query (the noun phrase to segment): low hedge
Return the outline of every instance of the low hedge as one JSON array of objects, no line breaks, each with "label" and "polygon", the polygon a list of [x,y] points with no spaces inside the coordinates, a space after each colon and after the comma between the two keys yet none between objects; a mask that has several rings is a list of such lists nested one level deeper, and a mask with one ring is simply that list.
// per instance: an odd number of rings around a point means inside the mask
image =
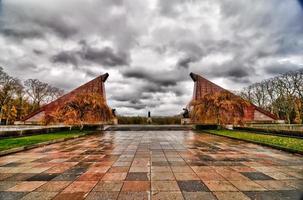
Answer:
[{"label": "low hedge", "polygon": [[285,136],[302,137],[303,139],[303,132],[301,131],[293,131],[285,130],[269,129],[256,128],[250,127],[234,127],[234,130],[237,130],[258,133],[278,135]]},{"label": "low hedge", "polygon": [[219,129],[220,127],[220,126],[213,124],[204,124],[206,125],[202,124],[195,125],[195,130],[210,130]]},{"label": "low hedge", "polygon": [[[76,130],[80,130],[80,127],[78,126],[74,126],[70,128],[71,127],[65,126],[67,127],[42,127],[38,129],[29,129],[23,130],[5,131],[0,131],[0,138],[4,138],[17,137],[27,136],[43,134],[58,132],[65,131]],[[84,125],[83,129],[81,130],[86,131],[102,130],[102,125]]]}]

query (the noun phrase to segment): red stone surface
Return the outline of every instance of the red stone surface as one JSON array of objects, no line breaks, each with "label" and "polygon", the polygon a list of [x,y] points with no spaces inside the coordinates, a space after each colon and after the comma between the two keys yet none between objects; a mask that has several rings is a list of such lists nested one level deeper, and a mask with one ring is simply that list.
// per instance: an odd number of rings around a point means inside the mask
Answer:
[{"label": "red stone surface", "polygon": [[[194,86],[193,99],[194,101],[199,100],[205,96],[207,94],[209,94],[217,92],[228,91],[212,82],[197,74],[191,73],[190,75],[194,82]],[[244,116],[243,121],[249,122],[252,121],[268,121],[277,120],[277,117],[274,115],[252,104],[252,105],[247,108],[244,112]],[[259,117],[262,115],[264,117]]]},{"label": "red stone surface", "polygon": [[44,116],[45,115],[50,113],[54,111],[60,106],[61,106],[66,102],[73,98],[78,94],[89,93],[98,93],[103,97],[105,102],[106,102],[106,97],[105,88],[104,84],[108,77],[108,73],[106,73],[92,80],[77,88],[66,94],[54,101],[48,104],[43,106],[38,110],[32,113],[23,119],[23,121],[28,122],[37,122],[41,121]]}]

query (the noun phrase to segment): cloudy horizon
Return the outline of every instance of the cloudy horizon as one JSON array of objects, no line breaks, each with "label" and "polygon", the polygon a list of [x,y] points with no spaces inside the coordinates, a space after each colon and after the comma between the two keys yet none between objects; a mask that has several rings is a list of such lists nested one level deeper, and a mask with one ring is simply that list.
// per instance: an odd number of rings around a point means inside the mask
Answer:
[{"label": "cloudy horizon", "polygon": [[145,115],[149,109],[153,115],[174,115],[179,114],[192,97],[193,83],[189,76],[190,72],[197,73],[229,90],[238,90],[253,83],[287,72],[303,68],[303,10],[299,0],[257,0],[253,1],[241,0],[236,1],[232,0],[172,0],[168,1],[152,0],[85,0],[0,0],[0,64],[8,74],[23,80],[35,78],[63,89],[67,92],[92,79],[107,72],[111,75],[106,83],[106,92],[109,105],[122,115]]}]

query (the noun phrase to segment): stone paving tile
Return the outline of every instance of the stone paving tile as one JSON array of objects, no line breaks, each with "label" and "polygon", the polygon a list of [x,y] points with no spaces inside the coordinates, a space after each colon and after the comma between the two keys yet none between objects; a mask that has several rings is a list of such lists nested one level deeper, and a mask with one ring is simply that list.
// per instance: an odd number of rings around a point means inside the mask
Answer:
[{"label": "stone paving tile", "polygon": [[231,168],[236,171],[239,172],[256,172],[256,169],[250,167],[244,166],[232,166]]},{"label": "stone paving tile", "polygon": [[197,192],[201,191],[208,192],[209,190],[205,184],[204,184],[200,181],[192,180],[188,180],[190,181],[177,181],[178,184],[181,190],[181,191],[190,192]]},{"label": "stone paving tile", "polygon": [[[108,172],[111,173],[127,173],[129,171],[129,167],[111,167]],[[147,173],[148,171],[148,167],[146,171]]]},{"label": "stone paving tile", "polygon": [[301,171],[297,170],[299,171],[282,171],[286,174],[289,175],[298,179],[303,179],[303,171],[299,170]]},{"label": "stone paving tile", "polygon": [[61,192],[64,193],[68,193],[81,192],[85,192],[85,193],[90,191],[97,183],[97,181],[75,181],[66,188]]},{"label": "stone paving tile", "polygon": [[201,180],[206,181],[213,181],[218,180],[216,181],[222,180],[220,181],[227,180],[224,177],[219,174],[215,172],[209,171],[211,172],[206,171],[202,173],[202,172],[197,173],[198,176]]},{"label": "stone paving tile", "polygon": [[257,184],[256,182],[252,181],[235,181],[231,180],[230,182],[241,191],[262,191],[266,190],[265,188]]},{"label": "stone paving tile", "polygon": [[24,181],[19,183],[13,187],[7,190],[7,191],[18,192],[29,192],[34,190],[47,182],[43,181]]},{"label": "stone paving tile", "polygon": [[55,200],[81,200],[86,199],[84,198],[88,195],[86,193],[80,192],[76,192],[74,193],[61,193],[57,195],[54,199]]},{"label": "stone paving tile", "polygon": [[101,180],[101,179],[104,175],[104,173],[95,173],[87,172],[81,175],[81,176],[77,178],[77,181],[97,181]]},{"label": "stone paving tile", "polygon": [[229,170],[222,169],[224,170],[217,170],[217,172],[227,180],[240,181],[245,181],[250,180],[250,179],[240,173],[234,171],[227,169]]},{"label": "stone paving tile", "polygon": [[286,183],[292,187],[293,187],[299,190],[303,191],[303,180],[302,179],[300,180],[288,180],[282,181],[280,182],[285,182]]},{"label": "stone paving tile", "polygon": [[49,181],[53,179],[54,178],[60,174],[54,174],[44,173],[40,173],[40,174],[33,176],[25,180],[28,181]]},{"label": "stone paving tile", "polygon": [[163,181],[174,180],[176,179],[173,173],[171,172],[152,172],[151,175],[151,179],[152,181],[156,181],[163,180]]},{"label": "stone paving tile", "polygon": [[0,199],[50,199],[126,199],[220,199],[247,199],[257,197],[261,199],[286,199],[297,200],[303,189],[303,157],[245,142],[204,134],[197,134],[190,131],[180,131],[122,132],[116,131],[88,136],[0,157]]},{"label": "stone paving tile", "polygon": [[239,190],[230,183],[231,182],[225,181],[204,181],[204,183],[210,190],[211,191],[237,191]]},{"label": "stone paving tile", "polygon": [[79,174],[68,174],[62,173],[64,174],[61,174],[56,177],[51,180],[53,181],[73,181],[79,177],[81,175]]},{"label": "stone paving tile", "polygon": [[217,200],[217,198],[210,192],[183,192],[183,195],[186,200]]},{"label": "stone paving tile", "polygon": [[255,181],[257,184],[267,189],[268,190],[295,190],[296,188],[291,186],[291,184],[286,182],[286,181],[270,180],[262,180],[258,181]]},{"label": "stone paving tile", "polygon": [[124,180],[129,181],[147,181],[149,180],[148,173],[142,172],[129,172],[127,175],[126,179]]},{"label": "stone paving tile", "polygon": [[16,173],[18,174],[14,174],[14,175],[9,177],[6,179],[4,180],[7,181],[24,181],[38,174],[31,173],[27,174],[29,173]]},{"label": "stone paving tile", "polygon": [[152,174],[153,173],[158,172],[172,172],[171,168],[167,166],[152,166],[151,169]]},{"label": "stone paving tile", "polygon": [[42,192],[58,192],[62,190],[72,183],[71,181],[50,181],[36,189],[35,191]]},{"label": "stone paving tile", "polygon": [[58,193],[56,192],[32,192],[24,196],[21,200],[50,200],[54,198]]},{"label": "stone paving tile", "polygon": [[148,181],[125,181],[122,188],[122,191],[131,192],[137,192],[150,191],[150,182]]},{"label": "stone paving tile", "polygon": [[241,172],[241,174],[247,177],[251,180],[273,180],[273,178],[263,173],[259,172]]},{"label": "stone paving tile", "polygon": [[263,192],[245,192],[246,195],[252,199],[259,199],[264,200],[262,199],[268,200],[266,199],[283,200],[302,200],[303,194],[303,192],[297,191],[274,191],[276,192],[270,191],[265,191]]},{"label": "stone paving tile", "polygon": [[180,191],[180,189],[177,182],[175,181],[152,181],[151,184],[151,190],[154,191]]},{"label": "stone paving tile", "polygon": [[200,178],[194,173],[174,173],[176,180],[200,180]]},{"label": "stone paving tile", "polygon": [[127,175],[127,173],[107,173],[103,176],[102,181],[112,181],[121,180],[125,180],[125,179]]},{"label": "stone paving tile", "polygon": [[119,194],[119,192],[92,192],[84,199],[87,200],[116,200]]},{"label": "stone paving tile", "polygon": [[94,187],[93,191],[98,191],[96,192],[103,191],[112,191],[112,192],[116,191],[116,192],[120,191],[123,185],[123,181],[101,181]]},{"label": "stone paving tile", "polygon": [[149,192],[120,192],[119,197],[118,195],[118,200],[131,200],[129,199],[134,200],[148,200],[150,195]]},{"label": "stone paving tile", "polygon": [[189,166],[172,166],[171,168],[174,173],[193,173],[192,167],[191,169]]},{"label": "stone paving tile", "polygon": [[4,165],[1,165],[1,167],[16,167],[23,164],[24,163],[12,162]]},{"label": "stone paving tile", "polygon": [[214,192],[214,194],[217,198],[219,200],[250,200],[250,198],[243,193],[241,192]]},{"label": "stone paving tile", "polygon": [[0,173],[0,181],[2,181],[16,174],[12,173]]},{"label": "stone paving tile", "polygon": [[20,199],[28,193],[25,192],[0,192],[0,199],[3,200],[16,200]]},{"label": "stone paving tile", "polygon": [[280,180],[296,179],[296,178],[292,176],[282,172],[264,172],[264,174],[265,174],[273,178],[273,179]]},{"label": "stone paving tile", "polygon": [[4,191],[8,190],[8,189],[13,187],[17,185],[17,184],[21,182],[13,181],[3,181],[1,182],[0,183],[0,191]]},{"label": "stone paving tile", "polygon": [[178,200],[182,200],[184,199],[182,193],[180,192],[153,192],[152,195],[151,199],[154,200],[173,200],[171,199]]},{"label": "stone paving tile", "polygon": [[38,174],[47,170],[51,168],[52,167],[43,167],[37,168],[39,167],[36,167],[32,168],[25,170],[19,173],[34,173]]},{"label": "stone paving tile", "polygon": [[147,173],[150,172],[150,168],[148,167],[136,167],[132,166],[129,170],[129,172],[143,172]]}]

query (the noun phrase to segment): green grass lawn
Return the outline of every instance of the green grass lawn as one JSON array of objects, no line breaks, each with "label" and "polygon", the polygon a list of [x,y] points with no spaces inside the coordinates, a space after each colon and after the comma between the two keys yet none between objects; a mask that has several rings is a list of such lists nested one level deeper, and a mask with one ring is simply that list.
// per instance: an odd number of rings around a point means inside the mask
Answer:
[{"label": "green grass lawn", "polygon": [[274,147],[287,150],[294,152],[298,152],[303,153],[303,139],[294,138],[277,136],[269,135],[256,134],[254,133],[242,131],[222,130],[207,130],[207,132],[212,133],[218,135],[227,136],[233,138],[240,139],[248,141],[255,142],[262,144],[268,145]]},{"label": "green grass lawn", "polygon": [[67,138],[71,138],[77,136],[84,135],[88,133],[87,131],[82,131],[82,132],[77,130],[73,130],[71,131],[64,131],[53,133],[44,134],[38,135],[29,136],[14,138],[0,139],[0,151],[6,150],[18,147],[29,146],[33,145],[34,144],[45,142],[53,140]]}]

